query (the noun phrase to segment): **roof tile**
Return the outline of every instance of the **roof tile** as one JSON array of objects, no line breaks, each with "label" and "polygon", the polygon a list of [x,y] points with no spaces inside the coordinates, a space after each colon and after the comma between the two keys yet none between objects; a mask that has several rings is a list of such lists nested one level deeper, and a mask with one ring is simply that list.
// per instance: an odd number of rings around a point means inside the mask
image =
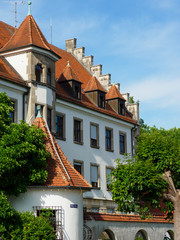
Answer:
[{"label": "roof tile", "polygon": [[106,93],[105,89],[104,89],[100,83],[94,75],[89,81],[88,84],[87,84],[85,89],[84,90],[85,92],[96,91],[98,90]]},{"label": "roof tile", "polygon": [[120,92],[115,85],[112,85],[106,96],[106,100],[114,99],[117,98],[121,98],[119,99],[125,100],[125,99],[121,94]]}]

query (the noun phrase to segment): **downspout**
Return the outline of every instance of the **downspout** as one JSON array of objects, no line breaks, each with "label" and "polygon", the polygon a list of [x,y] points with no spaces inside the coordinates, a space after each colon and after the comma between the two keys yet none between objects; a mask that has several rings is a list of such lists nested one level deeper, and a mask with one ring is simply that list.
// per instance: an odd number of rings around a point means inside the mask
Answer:
[{"label": "downspout", "polygon": [[28,88],[28,92],[24,92],[23,95],[23,106],[22,111],[23,121],[25,121],[25,105],[26,103],[25,102],[27,94],[28,96],[29,90]]},{"label": "downspout", "polygon": [[131,150],[132,156],[134,156],[133,149],[133,130],[134,132],[137,128],[137,126],[135,124],[134,127],[131,128]]}]

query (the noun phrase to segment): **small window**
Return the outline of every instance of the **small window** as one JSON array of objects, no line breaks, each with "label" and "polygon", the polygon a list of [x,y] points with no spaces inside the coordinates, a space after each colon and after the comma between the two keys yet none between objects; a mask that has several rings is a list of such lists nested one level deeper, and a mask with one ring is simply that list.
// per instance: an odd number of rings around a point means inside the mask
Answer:
[{"label": "small window", "polygon": [[51,69],[49,67],[47,70],[47,84],[50,85],[51,85]]},{"label": "small window", "polygon": [[97,147],[95,148],[99,147],[99,126],[93,123],[91,123],[90,126],[90,141],[91,141],[90,143],[91,147]]},{"label": "small window", "polygon": [[110,168],[106,168],[106,184],[107,190],[110,190],[109,184],[111,183],[111,178],[110,173],[111,175],[112,169]]},{"label": "small window", "polygon": [[91,183],[92,187],[97,188],[99,187],[99,166],[95,165],[91,165]]},{"label": "small window", "polygon": [[105,138],[106,149],[108,151],[113,151],[113,130],[112,129],[106,128],[105,135],[106,140]]},{"label": "small window", "polygon": [[92,207],[91,212],[98,213],[99,213],[99,207]]},{"label": "small window", "polygon": [[98,107],[103,108],[105,108],[105,93],[101,92],[98,92]]},{"label": "small window", "polygon": [[114,213],[115,213],[115,212],[114,208],[107,208],[107,213],[111,214]]},{"label": "small window", "polygon": [[83,142],[83,137],[82,124],[82,120],[76,119],[74,119],[74,142],[77,143],[82,144]]},{"label": "small window", "polygon": [[83,162],[79,161],[74,161],[74,168],[83,176],[84,175],[83,166]]},{"label": "small window", "polygon": [[12,122],[16,122],[15,114],[16,112],[16,102],[12,100],[11,101],[11,105],[13,108],[13,109],[9,114],[11,124]]},{"label": "small window", "polygon": [[120,154],[122,154],[126,153],[126,135],[122,133],[120,133],[119,136],[119,140]]},{"label": "small window", "polygon": [[73,97],[80,100],[81,98],[81,84],[77,82],[73,82]]},{"label": "small window", "polygon": [[47,109],[47,122],[50,132],[51,130],[52,118],[51,114],[52,110],[48,108]]},{"label": "small window", "polygon": [[64,140],[65,140],[65,115],[61,114],[57,114],[59,115],[56,115],[56,136],[61,139]]},{"label": "small window", "polygon": [[125,102],[121,100],[119,100],[119,110],[118,110],[120,115],[125,115]]},{"label": "small window", "polygon": [[35,67],[35,71],[36,81],[38,82],[42,82],[42,65],[41,64],[37,64]]},{"label": "small window", "polygon": [[58,206],[33,206],[33,209],[35,213],[36,217],[38,217],[43,213],[48,212],[48,217],[50,221],[54,231],[56,235],[56,240],[62,240],[63,238],[63,224],[62,226],[63,218],[62,220],[63,212],[62,207]]}]

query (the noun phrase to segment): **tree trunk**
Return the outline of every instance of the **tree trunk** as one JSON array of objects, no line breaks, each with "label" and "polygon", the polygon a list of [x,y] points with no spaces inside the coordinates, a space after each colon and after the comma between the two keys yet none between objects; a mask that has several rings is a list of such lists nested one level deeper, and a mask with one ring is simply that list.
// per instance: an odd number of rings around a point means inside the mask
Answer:
[{"label": "tree trunk", "polygon": [[175,198],[174,207],[174,240],[180,240],[180,194],[178,191]]}]

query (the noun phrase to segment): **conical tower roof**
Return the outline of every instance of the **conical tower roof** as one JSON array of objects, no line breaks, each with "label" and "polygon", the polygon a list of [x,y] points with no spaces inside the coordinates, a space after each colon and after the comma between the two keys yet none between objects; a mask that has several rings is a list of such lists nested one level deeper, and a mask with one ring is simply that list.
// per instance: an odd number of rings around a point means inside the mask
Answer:
[{"label": "conical tower roof", "polygon": [[68,160],[58,144],[50,132],[46,122],[45,121],[42,117],[38,115],[33,124],[37,126],[43,130],[46,135],[46,138],[45,143],[47,151],[49,151],[51,155],[47,162],[48,164],[47,168],[48,174],[48,178],[45,184],[47,186],[66,187],[77,188],[86,189],[90,189],[91,185],[87,182],[79,172],[77,172]]},{"label": "conical tower roof", "polygon": [[4,46],[0,51],[1,52],[5,52],[7,51],[19,49],[30,46],[35,46],[52,52],[56,55],[58,54],[54,53],[46,39],[35,21],[32,15],[28,15],[24,20],[19,27],[15,32],[11,38]]},{"label": "conical tower roof", "polygon": [[85,89],[83,90],[86,92],[97,91],[98,90],[106,93],[105,89],[104,89],[100,83],[94,75],[89,81],[88,84],[87,84]]},{"label": "conical tower roof", "polygon": [[115,85],[112,85],[106,96],[106,100],[115,99],[115,98],[119,98],[125,101],[126,99],[122,96],[120,92]]}]

